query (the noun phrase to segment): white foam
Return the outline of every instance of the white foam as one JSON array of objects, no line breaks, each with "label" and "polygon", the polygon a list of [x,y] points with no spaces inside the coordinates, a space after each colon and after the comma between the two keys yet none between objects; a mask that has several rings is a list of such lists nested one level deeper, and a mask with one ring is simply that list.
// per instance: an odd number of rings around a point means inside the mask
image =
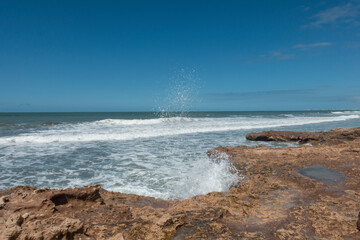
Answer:
[{"label": "white foam", "polygon": [[[113,186],[106,184],[105,188],[112,191],[116,191],[126,193],[130,193],[167,199],[174,199],[172,198],[184,199],[199,195],[203,195],[215,191],[225,191],[242,179],[238,174],[236,169],[226,155],[221,155],[215,160],[205,156],[201,158],[193,159],[189,166],[185,167],[183,162],[173,168],[169,167],[158,170],[166,174],[167,172],[168,177],[163,176],[161,180],[164,182],[162,189],[167,189],[168,191],[155,190],[153,184],[151,187],[146,185],[142,180],[134,181],[123,184],[120,186]],[[147,183],[153,181],[157,182],[156,179],[148,179]],[[140,175],[140,171],[135,171],[138,176]]]},{"label": "white foam", "polygon": [[129,119],[131,120],[123,119],[106,119],[93,122],[93,124],[106,125],[149,125],[165,123],[169,123],[174,122],[172,123],[181,122],[185,122],[194,121],[198,120],[194,118],[180,117],[172,117],[170,118],[166,118],[146,119]]},{"label": "white foam", "polygon": [[[359,115],[351,114],[312,116],[298,116],[294,115],[285,116],[273,115],[268,117],[260,116],[235,116],[224,118],[185,118],[181,117],[171,118],[145,119],[111,119],[73,124],[65,124],[43,128],[24,134],[14,136],[0,137],[0,160],[2,168],[0,168],[0,188],[6,188],[17,185],[28,185],[59,188],[79,186],[99,183],[106,189],[110,190],[156,197],[167,199],[172,198],[182,199],[214,191],[226,191],[232,185],[241,180],[228,159],[224,156],[219,160],[211,160],[205,155],[206,150],[213,148],[219,145],[236,145],[245,143],[244,132],[228,132],[236,130],[247,130],[311,124],[359,119]],[[221,132],[218,134],[199,134]]]},{"label": "white foam", "polygon": [[358,110],[353,110],[351,111],[337,111],[331,112],[332,114],[341,115],[339,114],[346,115],[360,114],[360,111]]},{"label": "white foam", "polygon": [[183,198],[189,198],[193,196],[206,194],[210,192],[221,192],[226,190],[230,188],[234,184],[238,182],[242,179],[228,157],[219,156],[219,158],[214,161],[208,159],[196,162],[191,171],[187,172],[185,177],[185,181],[178,183],[178,186],[175,186],[174,196],[180,196]]},{"label": "white foam", "polygon": [[120,141],[147,138],[153,138],[186,134],[190,134],[214,132],[221,132],[239,130],[245,130],[265,128],[270,128],[311,124],[357,119],[360,115],[343,115],[331,117],[298,117],[276,118],[205,118],[201,119],[177,118],[167,118],[140,120],[117,120],[110,119],[88,123],[74,124],[64,124],[64,126],[42,131],[14,136],[0,138],[0,144],[34,144],[39,143],[41,144],[53,142],[80,142],[103,141]]}]

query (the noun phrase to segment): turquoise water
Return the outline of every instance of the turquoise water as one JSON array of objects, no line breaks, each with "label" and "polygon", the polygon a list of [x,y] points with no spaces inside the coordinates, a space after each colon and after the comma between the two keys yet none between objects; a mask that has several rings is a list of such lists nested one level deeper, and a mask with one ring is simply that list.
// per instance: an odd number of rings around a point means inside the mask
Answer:
[{"label": "turquoise water", "polygon": [[[360,127],[360,111],[304,111],[302,112],[207,112],[171,113],[139,112],[135,113],[0,113],[0,188],[7,188],[18,185],[59,188],[81,186],[89,184],[100,184],[108,190],[139,194],[164,198],[185,198],[214,191],[224,191],[240,179],[225,155],[223,161],[215,161],[206,157],[206,151],[220,145],[229,146],[244,144],[253,146],[260,143],[245,141],[245,134],[252,131],[279,130],[318,131],[339,127]],[[274,147],[291,145],[287,143],[265,143]]]}]

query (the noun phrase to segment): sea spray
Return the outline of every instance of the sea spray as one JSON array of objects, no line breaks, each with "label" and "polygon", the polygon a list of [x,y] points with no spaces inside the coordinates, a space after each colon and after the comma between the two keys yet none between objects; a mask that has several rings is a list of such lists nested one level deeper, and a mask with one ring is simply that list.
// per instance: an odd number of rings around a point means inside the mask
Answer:
[{"label": "sea spray", "polygon": [[[0,115],[2,123],[15,124],[10,130],[4,125],[6,134],[0,135],[0,188],[7,188],[19,185],[56,188],[76,187],[91,184],[100,184],[108,190],[158,197],[165,199],[174,198],[182,199],[214,191],[225,191],[233,184],[241,180],[227,158],[211,159],[206,155],[207,150],[221,146],[231,146],[244,144],[254,146],[259,143],[245,141],[245,134],[251,131],[276,130],[305,131],[320,131],[340,127],[355,127],[359,125],[359,114],[355,111],[338,114],[334,114],[329,111],[311,111],[307,112],[229,112],[184,112],[182,117],[154,117],[154,113],[86,113],[78,114],[68,113],[56,114],[58,120],[64,124],[44,127],[43,122],[53,120],[53,114],[36,114]],[[267,142],[269,146],[287,146],[288,143],[275,143]],[[23,125],[39,123],[28,128]],[[24,122],[31,116],[32,123]]]},{"label": "sea spray", "polygon": [[174,192],[172,198],[176,197],[182,199],[189,198],[196,195],[203,195],[213,191],[219,192],[226,191],[232,186],[238,183],[242,178],[242,177],[238,175],[238,172],[226,154],[217,154],[219,155],[209,157],[205,156],[201,159],[195,160],[193,167],[191,170],[182,176],[181,175],[182,180],[175,184],[174,185]]},{"label": "sea spray", "polygon": [[[214,191],[223,191],[228,189],[232,184],[236,183],[239,179],[236,171],[228,157],[224,155],[220,156],[216,159],[207,157],[204,150],[203,154],[198,154],[187,160],[188,170],[178,169],[173,175],[173,179],[178,179],[175,181],[170,181],[165,184],[167,189],[173,189],[166,198],[177,198],[182,199],[189,198],[196,195],[205,194]],[[172,133],[182,131],[187,128],[188,123],[192,122],[195,126],[191,129],[195,129],[198,124],[201,125],[201,119],[193,118],[189,118],[189,110],[196,104],[199,87],[199,80],[194,69],[190,70],[180,69],[170,80],[170,84],[162,104],[158,109],[159,111],[160,123],[170,124]],[[179,142],[187,141],[188,137],[182,134],[178,136]],[[169,158],[171,159],[174,157],[170,155]],[[182,151],[188,151],[186,148]],[[170,145],[169,141],[166,145]]]},{"label": "sea spray", "polygon": [[158,101],[158,105],[155,110],[159,112],[158,116],[164,118],[178,116],[182,117],[187,115],[187,114],[198,101],[198,93],[200,84],[200,78],[198,78],[194,69],[188,70],[182,68],[182,69],[175,71],[170,78],[168,87],[164,90],[163,95]]}]

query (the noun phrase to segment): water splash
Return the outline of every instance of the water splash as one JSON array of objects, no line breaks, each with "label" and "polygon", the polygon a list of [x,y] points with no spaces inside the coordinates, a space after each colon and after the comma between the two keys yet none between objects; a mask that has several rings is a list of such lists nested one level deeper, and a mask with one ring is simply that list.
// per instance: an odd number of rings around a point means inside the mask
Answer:
[{"label": "water splash", "polygon": [[197,97],[196,96],[198,92],[199,86],[199,80],[194,69],[190,70],[182,69],[178,70],[170,79],[169,87],[165,91],[165,95],[156,110],[159,112],[159,117],[171,117],[178,116],[182,117],[187,116],[187,112],[189,112],[196,102]]},{"label": "water splash", "polygon": [[[108,115],[101,120],[83,121],[84,117],[80,116],[80,121],[68,122],[53,126],[41,126],[23,129],[22,125],[18,126],[22,132],[11,130],[8,135],[0,136],[0,188],[7,188],[19,185],[29,185],[41,187],[61,188],[81,186],[91,184],[101,184],[105,189],[110,190],[164,198],[177,198],[182,199],[214,191],[225,191],[242,178],[237,176],[236,171],[226,157],[222,158],[209,159],[205,152],[220,145],[231,146],[242,144],[255,146],[259,143],[245,142],[245,135],[250,129],[304,131],[321,131],[337,127],[357,127],[359,122],[359,115],[335,115],[328,112],[322,113],[292,113],[293,117],[275,112],[270,115],[243,113],[236,114],[230,113],[217,117],[201,117],[195,116],[168,118],[158,118],[154,119],[152,113],[142,114],[135,118],[132,114],[119,118],[118,114]],[[91,116],[95,114],[87,114],[83,116]],[[272,142],[268,146],[274,146]]]},{"label": "water splash", "polygon": [[[192,157],[182,160],[181,166],[176,168],[176,170],[170,174],[169,179],[173,179],[165,184],[165,189],[172,189],[165,194],[161,192],[158,196],[166,199],[173,198],[186,199],[198,195],[206,194],[215,191],[225,191],[240,180],[236,169],[226,155],[220,155],[216,158],[208,158],[204,152],[201,154],[192,154],[188,152],[184,152],[180,155],[192,155]],[[170,79],[170,84],[166,91],[164,99],[157,109],[159,114],[160,119],[168,119],[160,122],[171,125],[171,132],[181,131],[187,128],[187,124],[191,122],[196,126],[201,125],[196,118],[188,118],[188,113],[196,103],[199,89],[199,80],[194,69],[191,70],[181,69]],[[170,140],[166,140],[165,146],[171,146],[170,149],[165,150],[170,152],[166,160],[170,162],[175,162],[179,160],[175,156],[179,154],[179,148],[174,149],[174,145]],[[188,136],[179,135],[177,141],[181,143],[189,142]],[[177,124],[173,125],[175,119]],[[180,151],[189,151],[185,149]]]},{"label": "water splash", "polygon": [[205,159],[199,158],[194,161],[193,166],[191,170],[185,174],[180,175],[181,180],[173,187],[173,196],[168,196],[170,198],[178,197],[176,198],[184,199],[192,197],[198,195],[202,195],[206,194],[210,192],[220,192],[228,190],[232,186],[240,181],[243,177],[239,176],[238,171],[232,163],[231,159],[225,154],[217,154],[216,156],[212,155],[209,159],[206,155],[204,158]]}]

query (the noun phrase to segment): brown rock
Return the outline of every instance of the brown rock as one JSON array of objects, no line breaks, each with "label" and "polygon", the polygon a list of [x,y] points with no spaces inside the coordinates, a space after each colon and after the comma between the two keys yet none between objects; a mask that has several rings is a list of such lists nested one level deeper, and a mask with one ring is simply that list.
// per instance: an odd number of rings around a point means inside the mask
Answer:
[{"label": "brown rock", "polygon": [[0,203],[5,203],[9,201],[9,198],[5,196],[4,196],[0,198]]},{"label": "brown rock", "polygon": [[67,233],[71,233],[71,234],[79,232],[82,232],[83,228],[83,223],[78,219],[74,219],[66,218],[62,223],[60,226],[61,229]]},{"label": "brown rock", "polygon": [[20,226],[22,225],[23,221],[24,220],[22,216],[18,214],[14,214],[10,216],[7,220],[5,224],[7,227]]},{"label": "brown rock", "polygon": [[336,144],[341,143],[345,141],[351,141],[356,139],[360,137],[360,128],[346,129],[341,128],[337,128],[326,132],[302,132],[280,131],[268,131],[257,133],[249,133],[246,135],[246,139],[254,141],[269,141],[288,142],[311,143],[319,143]]},{"label": "brown rock", "polygon": [[163,215],[156,223],[158,226],[162,227],[172,224],[174,222],[170,214],[167,213]]},{"label": "brown rock", "polygon": [[49,122],[45,122],[44,125],[56,125],[63,124],[59,122],[47,121]]},{"label": "brown rock", "polygon": [[4,196],[0,198],[0,210],[5,207],[6,203],[10,200],[6,197]]},{"label": "brown rock", "polygon": [[26,213],[22,215],[23,220],[24,219],[26,219],[31,215],[29,213]]},{"label": "brown rock", "polygon": [[250,133],[246,135],[246,139],[248,140],[257,141],[267,141],[288,142],[295,142],[306,143],[311,142],[320,141],[321,137],[321,133],[316,132],[312,133],[308,132],[296,132],[276,131],[265,131],[267,132],[254,133]]},{"label": "brown rock", "polygon": [[65,236],[68,238],[72,237],[75,233],[82,233],[83,231],[83,223],[78,219],[73,219],[67,218],[58,226],[54,226],[49,229],[44,235],[46,240],[47,239],[60,239]]},{"label": "brown rock", "polygon": [[17,239],[20,234],[22,230],[21,227],[17,226],[11,226],[13,227],[6,228],[4,231],[2,237],[0,234],[1,239],[8,240],[13,240]]},{"label": "brown rock", "polygon": [[99,192],[101,188],[95,187],[88,187],[90,188],[72,189],[66,189],[62,191],[54,193],[54,194],[50,196],[50,200],[55,204],[55,206],[66,204],[68,203],[69,199],[74,199],[86,201],[94,201],[98,200],[102,201],[101,196]]},{"label": "brown rock", "polygon": [[[131,239],[303,239],[358,239],[359,235],[354,226],[354,208],[360,201],[360,135],[359,129],[335,129],[327,132],[311,133],[278,132],[264,135],[275,140],[310,142],[314,145],[285,148],[272,148],[264,146],[252,147],[245,146],[229,147],[219,147],[208,152],[216,161],[222,161],[224,155],[228,156],[242,177],[239,183],[226,192],[215,192],[185,200],[164,200],[141,196],[106,191],[99,186],[87,186],[79,188],[61,190],[20,186],[9,189],[0,190],[1,203],[7,203],[0,211],[0,239],[110,239],[114,240]],[[312,174],[304,174],[304,169],[308,171],[321,171],[319,175],[340,173],[344,177],[337,181],[323,181]],[[360,213],[356,228],[360,229]]]},{"label": "brown rock", "polygon": [[114,236],[109,238],[109,240],[124,240],[123,234],[121,233],[119,233]]}]

